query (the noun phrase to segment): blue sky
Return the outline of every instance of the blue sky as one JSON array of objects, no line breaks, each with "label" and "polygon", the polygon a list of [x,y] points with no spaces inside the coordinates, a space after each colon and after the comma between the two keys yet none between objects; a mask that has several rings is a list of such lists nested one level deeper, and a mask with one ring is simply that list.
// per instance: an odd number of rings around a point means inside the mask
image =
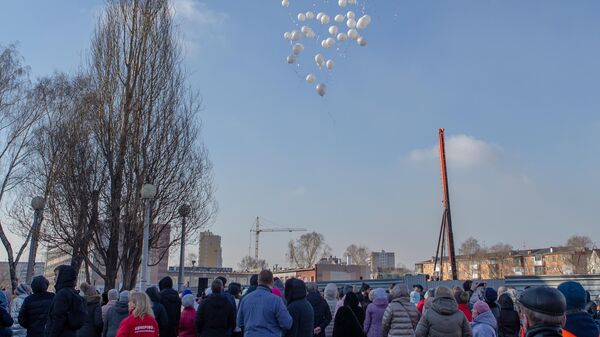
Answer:
[{"label": "blue sky", "polygon": [[[397,260],[409,265],[434,254],[441,213],[441,191],[438,163],[433,151],[439,126],[447,129],[450,184],[456,241],[475,236],[488,245],[501,241],[520,247],[559,245],[571,234],[586,234],[598,241],[599,167],[600,96],[600,1],[505,1],[357,0],[374,21],[365,32],[369,46],[342,48],[343,53],[330,52],[337,64],[332,73],[318,72],[328,85],[328,93],[323,99],[301,77],[314,69],[311,52],[316,42],[307,42],[298,67],[284,62],[291,49],[282,33],[296,28],[293,16],[313,8],[325,10],[332,18],[338,10],[334,2],[291,0],[290,8],[282,8],[280,1],[176,0],[177,19],[185,48],[189,81],[204,96],[203,135],[213,161],[220,212],[212,230],[223,236],[224,263],[233,267],[248,251],[249,229],[258,214],[283,227],[305,227],[322,233],[338,257],[350,243],[364,244],[373,250],[396,251]],[[0,3],[0,44],[16,42],[36,78],[57,71],[73,71],[85,62],[90,36],[104,2],[75,0],[43,1],[7,0]],[[272,264],[284,264],[286,243],[296,234],[264,234],[260,254]]]}]

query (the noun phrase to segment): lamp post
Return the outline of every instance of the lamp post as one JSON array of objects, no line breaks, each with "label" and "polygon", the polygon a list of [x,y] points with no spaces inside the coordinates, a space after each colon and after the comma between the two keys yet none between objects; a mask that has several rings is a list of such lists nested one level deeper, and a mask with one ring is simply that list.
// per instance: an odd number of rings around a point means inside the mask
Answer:
[{"label": "lamp post", "polygon": [[34,215],[33,220],[31,231],[31,243],[30,245],[28,261],[26,273],[26,283],[30,284],[33,276],[34,270],[35,261],[37,250],[37,245],[40,229],[40,222],[44,207],[45,207],[45,201],[43,197],[38,196],[31,199],[31,205],[34,211]]},{"label": "lamp post", "polygon": [[192,273],[190,273],[188,283],[188,287],[190,287],[191,286],[192,274],[195,268],[196,260],[192,260],[191,263],[192,261]]},{"label": "lamp post", "polygon": [[145,217],[143,231],[143,242],[142,261],[140,283],[140,289],[143,293],[146,290],[148,282],[148,275],[149,253],[149,230],[151,218],[151,214],[152,206],[156,192],[156,187],[151,184],[143,184],[140,194],[143,201],[145,205]]},{"label": "lamp post", "polygon": [[181,235],[180,261],[179,265],[178,284],[178,290],[179,292],[183,291],[184,279],[184,273],[185,239],[185,234],[186,218],[191,211],[191,207],[187,204],[183,204],[178,208],[179,213],[182,218]]}]

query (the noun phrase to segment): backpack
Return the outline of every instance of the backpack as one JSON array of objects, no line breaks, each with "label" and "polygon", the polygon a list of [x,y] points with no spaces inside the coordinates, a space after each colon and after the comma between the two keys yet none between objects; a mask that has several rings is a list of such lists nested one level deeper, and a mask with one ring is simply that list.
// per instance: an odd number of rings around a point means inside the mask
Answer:
[{"label": "backpack", "polygon": [[71,307],[67,315],[67,324],[70,329],[74,330],[78,330],[83,327],[87,314],[87,304],[84,298],[78,294],[73,290],[73,293]]}]

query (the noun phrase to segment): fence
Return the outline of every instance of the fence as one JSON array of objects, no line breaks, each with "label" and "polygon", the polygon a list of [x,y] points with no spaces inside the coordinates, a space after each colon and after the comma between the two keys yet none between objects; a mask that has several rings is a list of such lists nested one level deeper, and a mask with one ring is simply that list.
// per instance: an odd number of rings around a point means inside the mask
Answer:
[{"label": "fence", "polygon": [[562,282],[571,281],[575,281],[581,283],[584,288],[589,291],[593,299],[600,295],[600,275],[596,274],[597,275],[572,275],[542,276],[507,276],[505,282],[507,286],[515,288],[519,293],[523,291],[525,287],[547,286],[556,287]]}]

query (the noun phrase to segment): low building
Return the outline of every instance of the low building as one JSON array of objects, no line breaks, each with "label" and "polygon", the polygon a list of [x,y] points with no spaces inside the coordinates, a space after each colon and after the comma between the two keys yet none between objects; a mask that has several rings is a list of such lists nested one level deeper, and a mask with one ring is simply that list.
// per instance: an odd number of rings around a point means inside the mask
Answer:
[{"label": "low building", "polygon": [[[186,266],[184,269],[184,283],[185,287],[191,289],[195,294],[197,291],[199,286],[204,278],[207,282],[207,286],[210,286],[210,282],[220,275],[227,279],[227,283],[236,282],[244,286],[249,285],[249,280],[253,273],[243,272],[235,272],[232,268],[214,267],[192,267]],[[168,268],[168,274],[173,280],[174,286],[177,287],[179,276],[179,266],[172,266]]]},{"label": "low building", "polygon": [[369,266],[365,265],[349,265],[341,262],[341,260],[334,257],[321,259],[313,268],[285,269],[274,272],[274,276],[278,277],[284,281],[290,278],[297,278],[307,282],[321,282],[338,281],[351,280],[370,279]]}]

